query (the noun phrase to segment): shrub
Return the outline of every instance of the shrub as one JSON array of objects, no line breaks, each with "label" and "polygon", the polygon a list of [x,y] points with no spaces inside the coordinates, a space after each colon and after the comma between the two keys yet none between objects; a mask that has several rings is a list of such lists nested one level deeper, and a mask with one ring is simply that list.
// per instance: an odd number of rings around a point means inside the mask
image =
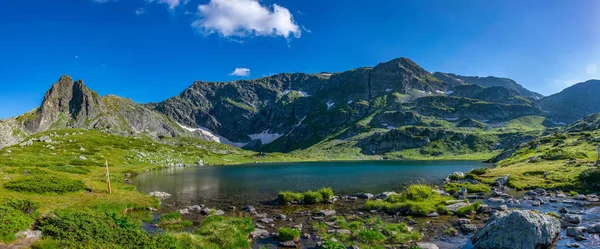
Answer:
[{"label": "shrub", "polygon": [[321,194],[318,192],[312,191],[309,191],[305,192],[303,197],[306,204],[314,204],[323,202],[323,198]]},{"label": "shrub", "polygon": [[289,191],[283,191],[279,193],[278,198],[278,202],[283,205],[293,203],[299,203],[303,201],[304,197],[305,196],[301,193],[297,193]]},{"label": "shrub", "polygon": [[288,228],[284,228],[284,227],[279,229],[279,234],[278,239],[281,241],[296,241],[300,236],[300,231],[295,229]]},{"label": "shrub", "polygon": [[22,192],[29,192],[41,194],[48,193],[56,193],[60,194],[79,191],[85,189],[85,184],[81,181],[63,177],[53,176],[49,176],[35,175],[9,181],[5,184],[5,188],[15,191]]},{"label": "shrub", "polygon": [[571,153],[562,149],[553,149],[543,153],[541,156],[542,159],[549,160],[561,160],[575,158],[575,156]]},{"label": "shrub", "polygon": [[181,219],[181,215],[180,213],[176,211],[177,212],[173,212],[166,214],[162,215],[157,224],[160,227],[167,230],[182,230],[185,228],[190,227],[194,224],[190,221]]},{"label": "shrub", "polygon": [[199,229],[194,233],[200,235],[200,241],[202,245],[200,248],[224,248],[226,249],[249,248],[250,244],[247,239],[248,238],[248,234],[254,231],[254,224],[251,218],[226,217],[214,215],[203,220]]},{"label": "shrub", "polygon": [[466,182],[464,183],[449,183],[444,186],[445,191],[451,194],[458,192],[461,188],[465,188],[470,193],[490,193],[491,189],[489,185],[485,184],[477,183],[479,184],[473,184]]},{"label": "shrub", "polygon": [[367,201],[365,208],[368,209],[375,209],[384,211],[390,213],[400,212],[407,215],[411,215],[424,216],[429,213],[436,212],[443,214],[447,212],[444,202],[451,199],[450,197],[442,196],[435,192],[431,187],[424,185],[412,185],[404,192],[399,195],[392,195],[387,201],[379,200],[372,201],[372,200]]},{"label": "shrub", "polygon": [[347,248],[343,245],[337,242],[336,242],[329,240],[327,240],[323,242],[322,248],[325,249],[344,249]]},{"label": "shrub", "polygon": [[468,173],[473,174],[479,176],[484,174],[490,169],[486,168],[480,168],[478,169],[474,169],[468,172]]},{"label": "shrub", "polygon": [[16,239],[15,234],[20,231],[24,230],[30,227],[33,222],[33,219],[22,212],[18,210],[8,206],[0,206],[0,242],[11,242]]},{"label": "shrub", "polygon": [[586,188],[594,190],[600,190],[600,169],[596,168],[590,168],[592,169],[587,169],[581,172],[578,177],[579,180]]},{"label": "shrub", "polygon": [[456,212],[456,215],[464,217],[470,215],[473,211],[477,211],[479,208],[481,204],[482,203],[478,201],[467,206],[460,207]]},{"label": "shrub", "polygon": [[30,200],[25,199],[23,200],[18,200],[13,198],[7,197],[0,199],[0,206],[7,206],[22,212],[26,214],[32,214],[39,208],[39,204]]},{"label": "shrub", "polygon": [[357,232],[356,239],[360,242],[368,244],[374,244],[382,242],[386,240],[386,238],[381,232],[372,230],[364,229]]},{"label": "shrub", "polygon": [[318,191],[321,195],[324,201],[328,201],[332,199],[334,195],[334,193],[332,189],[330,188],[323,188],[319,190]]}]

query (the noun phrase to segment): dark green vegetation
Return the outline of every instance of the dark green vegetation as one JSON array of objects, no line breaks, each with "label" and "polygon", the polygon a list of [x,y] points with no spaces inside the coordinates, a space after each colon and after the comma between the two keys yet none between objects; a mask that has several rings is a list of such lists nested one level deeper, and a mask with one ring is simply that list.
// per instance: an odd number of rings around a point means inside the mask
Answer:
[{"label": "dark green vegetation", "polygon": [[477,202],[458,208],[455,214],[462,217],[470,216],[473,212],[475,212],[480,209],[479,208],[481,204],[481,202]]},{"label": "dark green vegetation", "polygon": [[[421,234],[416,231],[410,231],[405,223],[386,223],[378,218],[373,218],[365,219],[354,217],[333,216],[329,218],[329,222],[334,222],[339,229],[348,230],[350,233],[329,233],[327,224],[323,221],[313,223],[313,228],[321,236],[325,239],[324,248],[345,248],[349,246],[355,245],[361,248],[383,248],[383,245],[392,244],[400,245],[421,240]],[[337,240],[339,242],[332,242],[331,239]]]},{"label": "dark green vegetation", "polygon": [[55,176],[48,176],[37,175],[31,176],[22,177],[8,182],[3,186],[7,189],[19,192],[27,192],[40,194],[51,193],[61,194],[80,191],[85,189],[85,186],[83,182],[79,180],[73,180],[73,179]]},{"label": "dark green vegetation", "polygon": [[292,204],[298,204],[302,203],[309,204],[315,204],[319,203],[328,202],[334,195],[332,188],[323,188],[317,191],[313,191],[309,190],[309,191],[303,193],[299,193],[288,191],[281,191],[278,195],[277,199],[279,203],[283,205]]},{"label": "dark green vegetation", "polygon": [[[243,218],[212,216],[204,220],[198,229],[191,233],[169,233],[149,234],[142,229],[139,222],[128,216],[123,216],[112,213],[105,213],[94,210],[57,210],[39,221],[37,225],[46,238],[34,246],[41,248],[164,248],[248,248],[247,234],[253,230],[252,220]],[[78,232],[72,232],[74,228]]]},{"label": "dark green vegetation", "polygon": [[194,224],[190,221],[181,219],[181,214],[178,212],[170,212],[172,213],[163,214],[160,218],[158,222],[158,226],[166,230],[179,231],[192,226]]},{"label": "dark green vegetation", "polygon": [[594,114],[582,119],[563,129],[550,129],[544,132],[541,136],[505,151],[493,159],[498,166],[480,174],[472,174],[473,178],[492,185],[497,178],[506,175],[510,175],[509,186],[519,189],[531,189],[539,187],[549,189],[576,190],[585,192],[598,189],[598,182],[595,177],[599,175],[595,164],[598,159],[597,147],[600,146],[600,131],[597,126],[600,122],[600,115]]},{"label": "dark green vegetation", "polygon": [[424,216],[435,211],[440,214],[445,214],[447,211],[444,204],[448,201],[452,199],[451,197],[443,196],[434,191],[431,187],[424,185],[411,185],[408,189],[400,194],[391,195],[385,200],[381,200],[367,201],[365,208],[371,210],[381,210],[391,214],[399,212],[405,215]]},{"label": "dark green vegetation", "polygon": [[284,227],[279,229],[278,238],[281,241],[297,241],[300,237],[300,231],[296,229],[286,228]]},{"label": "dark green vegetation", "polygon": [[15,234],[20,231],[22,231],[30,227],[34,221],[34,219],[37,215],[36,211],[39,206],[39,204],[26,200],[19,200],[11,198],[2,198],[0,201],[0,242],[13,242],[16,238]]}]

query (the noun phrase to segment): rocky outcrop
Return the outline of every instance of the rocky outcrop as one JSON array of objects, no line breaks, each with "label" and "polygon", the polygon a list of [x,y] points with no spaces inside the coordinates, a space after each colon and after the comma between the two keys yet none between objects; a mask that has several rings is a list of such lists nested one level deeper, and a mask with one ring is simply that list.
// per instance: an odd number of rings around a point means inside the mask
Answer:
[{"label": "rocky outcrop", "polygon": [[137,104],[130,100],[111,95],[101,97],[95,92],[87,88],[81,80],[74,82],[70,76],[62,76],[47,92],[40,106],[32,111],[10,119],[0,120],[0,148],[18,143],[32,134],[50,129],[73,128],[80,128],[95,129],[109,133],[122,135],[145,134],[156,136],[192,135],[184,130],[166,117],[142,105]]},{"label": "rocky outcrop", "polygon": [[518,210],[501,215],[490,221],[471,238],[476,248],[514,249],[514,248],[527,249],[532,249],[547,248],[551,246],[560,234],[561,230],[560,223],[557,219],[547,215],[532,211],[524,211]]},{"label": "rocky outcrop", "polygon": [[530,98],[534,100],[543,98],[543,95],[526,89],[521,85],[511,79],[491,76],[486,77],[472,76],[464,76],[448,73],[435,72],[434,76],[438,79],[454,86],[463,85],[476,85],[486,87],[492,87],[497,86],[505,88],[516,92],[520,95],[524,97]]},{"label": "rocky outcrop", "polygon": [[569,124],[587,115],[600,112],[600,97],[597,92],[600,92],[600,80],[590,80],[585,82],[576,84],[567,88],[560,92],[542,99],[538,103],[539,107],[544,111],[556,122]]}]

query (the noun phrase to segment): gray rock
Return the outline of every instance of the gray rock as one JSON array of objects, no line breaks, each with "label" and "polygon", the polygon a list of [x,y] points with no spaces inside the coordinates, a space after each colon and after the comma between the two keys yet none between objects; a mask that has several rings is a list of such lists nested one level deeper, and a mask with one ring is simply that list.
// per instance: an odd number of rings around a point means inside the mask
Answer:
[{"label": "gray rock", "polygon": [[81,155],[78,157],[80,160],[87,160],[87,158],[85,156]]},{"label": "gray rock", "polygon": [[322,216],[331,216],[336,214],[336,211],[334,210],[320,210],[318,214]]},{"label": "gray rock", "polygon": [[373,197],[376,199],[388,200],[386,199],[390,198],[388,197],[394,194],[398,194],[395,192],[384,192],[380,194],[379,194]]},{"label": "gray rock", "polygon": [[471,239],[476,248],[481,249],[487,248],[504,249],[515,249],[513,248],[527,249],[546,248],[552,245],[555,240],[561,232],[560,224],[558,220],[548,215],[542,214],[532,211],[515,210],[507,214],[503,214],[496,218],[488,221],[485,227],[476,232]]},{"label": "gray rock", "polygon": [[42,231],[37,230],[33,230],[27,229],[27,230],[16,233],[16,237],[19,238],[37,239],[40,239],[42,236]]},{"label": "gray rock", "polygon": [[283,214],[279,214],[278,217],[280,220],[286,220],[287,218],[287,216]]},{"label": "gray rock", "polygon": [[458,223],[462,225],[463,224],[471,224],[471,220],[469,219],[460,219],[459,218]]},{"label": "gray rock", "polygon": [[464,202],[459,202],[454,204],[448,205],[447,204],[446,208],[448,211],[455,212],[460,208],[466,206],[470,205]]},{"label": "gray rock", "polygon": [[298,247],[294,241],[287,241],[283,242],[280,242],[278,243],[280,247],[292,248],[296,248]]},{"label": "gray rock", "polygon": [[157,191],[153,192],[150,192],[149,195],[152,196],[156,197],[162,200],[162,199],[166,199],[172,196],[171,195],[171,194],[164,192]]},{"label": "gray rock", "polygon": [[255,213],[257,212],[255,208],[253,206],[249,205],[245,207],[242,209],[250,213]]},{"label": "gray rock", "polygon": [[203,160],[199,160],[196,162],[196,166],[204,166],[204,164]]},{"label": "gray rock", "polygon": [[182,209],[178,210],[179,213],[182,214],[189,214],[189,209],[187,208]]},{"label": "gray rock", "polygon": [[201,206],[197,205],[191,205],[193,206],[189,206],[188,209],[191,211],[196,212],[200,212],[202,208]]},{"label": "gray rock", "polygon": [[587,230],[589,234],[590,233],[594,233],[595,234],[600,233],[600,223],[596,223],[591,225],[590,225]]},{"label": "gray rock", "polygon": [[435,217],[439,217],[440,215],[436,212],[432,212],[430,213],[429,213],[425,216],[428,217],[432,218]]},{"label": "gray rock", "polygon": [[579,244],[575,243],[570,243],[572,244],[568,244],[567,247],[570,248],[578,248],[581,246]]},{"label": "gray rock", "polygon": [[564,214],[568,213],[569,212],[567,208],[566,207],[562,207],[559,209],[559,213]]},{"label": "gray rock", "polygon": [[504,175],[504,176],[497,179],[496,180],[495,182],[496,186],[506,186],[508,184],[510,177],[510,175]]},{"label": "gray rock", "polygon": [[569,227],[565,230],[567,231],[567,236],[572,237],[577,237],[584,236],[586,229],[585,227]]},{"label": "gray rock", "polygon": [[563,214],[562,216],[562,220],[564,220],[566,222],[573,224],[580,224],[582,221],[582,217],[581,215],[571,214]]},{"label": "gray rock", "polygon": [[225,213],[224,211],[219,209],[220,210],[214,210],[212,213],[212,215],[224,215]]},{"label": "gray rock", "polygon": [[574,197],[575,200],[586,201],[587,199],[587,197],[585,195],[579,194]]},{"label": "gray rock", "polygon": [[473,224],[461,224],[460,228],[462,232],[466,234],[471,233],[477,230],[477,226]]},{"label": "gray rock", "polygon": [[259,237],[269,236],[269,232],[268,231],[263,229],[257,229],[259,228],[255,229],[251,234],[251,236],[254,240],[255,239]]},{"label": "gray rock", "polygon": [[432,243],[428,243],[418,242],[417,245],[419,247],[422,249],[438,249],[440,248],[436,245]]},{"label": "gray rock", "polygon": [[367,193],[359,193],[355,195],[356,197],[364,199],[371,199],[375,196],[373,194]]}]

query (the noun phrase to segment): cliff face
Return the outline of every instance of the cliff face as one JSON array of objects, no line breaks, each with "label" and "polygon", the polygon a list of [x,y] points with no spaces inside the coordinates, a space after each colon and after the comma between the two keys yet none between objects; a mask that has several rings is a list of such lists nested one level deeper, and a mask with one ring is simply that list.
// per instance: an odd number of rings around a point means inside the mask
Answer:
[{"label": "cliff face", "polygon": [[50,129],[71,128],[81,128],[96,129],[111,133],[123,135],[132,135],[140,133],[144,133],[156,136],[162,135],[171,136],[185,132],[181,128],[164,116],[142,105],[135,104],[130,100],[117,97],[112,95],[101,97],[95,92],[87,88],[82,81],[73,81],[69,76],[62,76],[46,93],[41,105],[32,111],[17,117],[0,121],[0,147],[17,143],[29,135]]}]

